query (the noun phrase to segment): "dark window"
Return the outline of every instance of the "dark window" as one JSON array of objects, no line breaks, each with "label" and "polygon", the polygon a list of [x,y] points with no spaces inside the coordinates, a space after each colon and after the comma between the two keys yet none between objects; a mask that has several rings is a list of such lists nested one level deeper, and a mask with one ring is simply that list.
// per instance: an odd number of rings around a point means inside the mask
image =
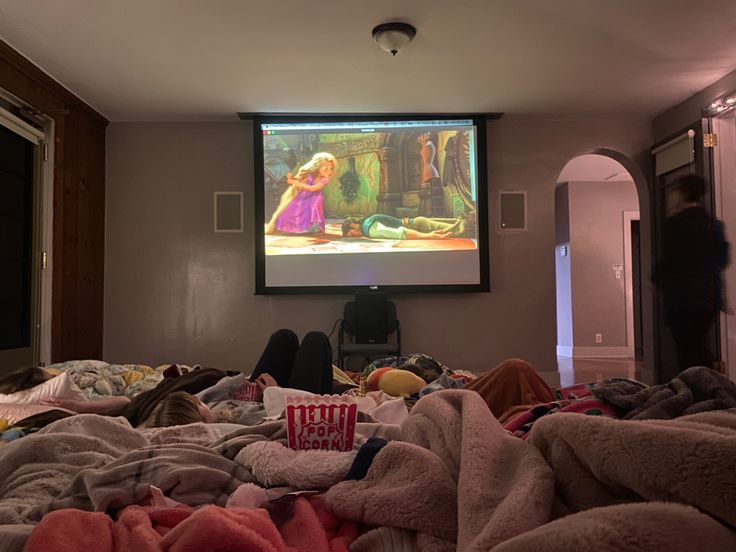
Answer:
[{"label": "dark window", "polygon": [[12,349],[30,346],[31,324],[31,285],[33,228],[32,224],[33,206],[33,167],[34,145],[30,142],[4,127],[0,126],[0,349]]}]

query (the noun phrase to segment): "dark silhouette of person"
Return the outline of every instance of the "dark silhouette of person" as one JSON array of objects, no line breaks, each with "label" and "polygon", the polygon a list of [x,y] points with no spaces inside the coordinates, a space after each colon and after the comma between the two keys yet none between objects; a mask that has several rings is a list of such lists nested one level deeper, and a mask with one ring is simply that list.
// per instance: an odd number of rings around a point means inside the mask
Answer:
[{"label": "dark silhouette of person", "polygon": [[[705,180],[697,175],[687,175],[679,179],[677,183],[682,200],[682,209],[665,220],[662,230],[662,252],[653,275],[654,282],[662,293],[665,321],[671,332],[676,346],[679,366],[678,372],[693,366],[705,366],[713,368],[715,359],[707,340],[708,334],[720,310],[725,310],[725,305],[722,271],[730,262],[730,245],[726,240],[723,224],[709,215],[700,203],[705,193]],[[675,374],[663,374],[668,379]],[[665,372],[672,372],[665,367]]]}]

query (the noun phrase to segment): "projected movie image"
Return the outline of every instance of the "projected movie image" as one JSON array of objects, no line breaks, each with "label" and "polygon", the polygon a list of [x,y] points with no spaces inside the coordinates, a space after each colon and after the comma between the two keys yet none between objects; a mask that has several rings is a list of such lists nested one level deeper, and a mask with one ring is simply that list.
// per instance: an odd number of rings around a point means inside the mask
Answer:
[{"label": "projected movie image", "polygon": [[475,128],[471,119],[438,121],[342,122],[337,123],[263,124],[264,164],[264,227],[266,256],[368,254],[417,251],[465,251],[477,249],[476,210],[477,179],[475,157]]}]

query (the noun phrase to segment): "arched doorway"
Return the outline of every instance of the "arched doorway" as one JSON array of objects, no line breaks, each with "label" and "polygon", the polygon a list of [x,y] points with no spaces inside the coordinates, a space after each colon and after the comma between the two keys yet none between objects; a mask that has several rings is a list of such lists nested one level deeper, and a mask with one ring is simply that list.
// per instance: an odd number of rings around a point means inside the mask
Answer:
[{"label": "arched doorway", "polygon": [[645,348],[643,283],[648,279],[642,261],[644,248],[648,256],[648,240],[642,239],[642,209],[640,199],[642,187],[646,190],[646,182],[635,164],[617,152],[598,150],[572,158],[560,172],[555,190],[555,258],[557,313],[557,353],[561,384],[565,385],[620,376],[641,378]]}]

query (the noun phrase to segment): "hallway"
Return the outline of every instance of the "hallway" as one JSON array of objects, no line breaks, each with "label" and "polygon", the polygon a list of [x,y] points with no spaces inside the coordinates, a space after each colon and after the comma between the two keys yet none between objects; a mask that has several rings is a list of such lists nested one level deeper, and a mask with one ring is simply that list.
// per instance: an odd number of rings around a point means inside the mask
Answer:
[{"label": "hallway", "polygon": [[578,383],[586,383],[616,377],[626,377],[640,380],[643,367],[643,362],[630,358],[572,358],[558,355],[557,360],[560,377],[560,385],[564,387]]}]

